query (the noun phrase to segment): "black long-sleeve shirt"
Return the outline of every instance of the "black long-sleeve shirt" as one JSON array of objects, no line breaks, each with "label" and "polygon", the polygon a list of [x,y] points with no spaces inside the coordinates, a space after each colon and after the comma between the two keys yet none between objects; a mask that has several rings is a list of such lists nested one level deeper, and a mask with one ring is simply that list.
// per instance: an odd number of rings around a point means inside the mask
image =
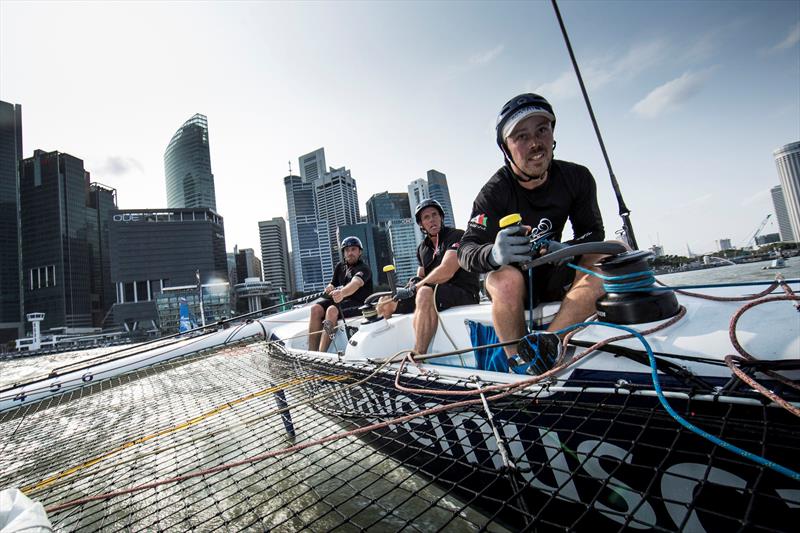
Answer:
[{"label": "black long-sleeve shirt", "polygon": [[562,232],[568,218],[572,225],[574,237],[569,244],[604,240],[604,228],[597,201],[595,181],[587,167],[560,160],[553,160],[546,183],[532,190],[524,189],[513,176],[507,167],[500,168],[483,187],[474,201],[470,220],[458,250],[459,264],[464,269],[473,272],[487,272],[495,269],[488,260],[499,226],[499,220],[508,214],[519,213],[522,217],[522,224],[532,226],[535,237],[545,237],[551,240],[561,241]]}]

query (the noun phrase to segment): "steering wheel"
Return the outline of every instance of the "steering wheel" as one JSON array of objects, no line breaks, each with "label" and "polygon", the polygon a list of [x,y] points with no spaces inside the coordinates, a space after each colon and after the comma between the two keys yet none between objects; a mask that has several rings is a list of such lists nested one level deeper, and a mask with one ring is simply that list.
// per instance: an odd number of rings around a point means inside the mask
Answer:
[{"label": "steering wheel", "polygon": [[520,267],[524,270],[546,264],[554,264],[575,256],[593,254],[614,255],[626,252],[629,249],[620,243],[614,242],[587,242],[565,247],[556,251],[520,264]]}]

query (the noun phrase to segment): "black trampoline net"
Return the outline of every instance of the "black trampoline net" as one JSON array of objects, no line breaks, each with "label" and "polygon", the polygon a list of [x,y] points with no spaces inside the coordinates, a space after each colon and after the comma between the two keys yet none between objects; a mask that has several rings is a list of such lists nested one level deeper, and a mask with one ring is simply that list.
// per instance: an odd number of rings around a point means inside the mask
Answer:
[{"label": "black trampoline net", "polygon": [[[463,397],[456,393],[492,385],[475,380],[446,380],[436,375],[399,377],[404,390],[395,387],[395,369],[377,364],[342,364],[286,352],[280,345],[249,342],[187,357],[97,383],[89,387],[0,414],[0,488],[16,487],[45,506],[53,526],[62,530],[225,530],[326,531],[549,530],[786,531],[800,519],[800,484],[695,436],[677,424],[651,395],[600,387],[598,383],[551,383],[549,387],[521,390],[497,398],[497,392]],[[764,405],[675,399],[673,407],[701,428],[738,446],[796,469],[799,438],[796,421],[785,411]]]}]

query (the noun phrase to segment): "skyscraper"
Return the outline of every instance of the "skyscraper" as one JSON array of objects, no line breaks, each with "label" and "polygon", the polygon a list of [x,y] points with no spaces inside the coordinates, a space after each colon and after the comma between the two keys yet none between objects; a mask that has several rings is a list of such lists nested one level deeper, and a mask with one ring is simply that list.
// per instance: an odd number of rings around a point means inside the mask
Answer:
[{"label": "skyscraper", "polygon": [[786,204],[781,186],[777,185],[771,189],[771,193],[773,205],[779,228],[780,239],[785,242],[791,242],[796,240],[790,223]]},{"label": "skyscraper", "polygon": [[249,278],[257,278],[260,282],[262,279],[262,265],[261,261],[256,255],[254,250],[250,248],[240,249],[234,245],[234,253],[236,264],[236,271],[237,279],[243,282]]},{"label": "skyscraper", "polygon": [[[408,187],[408,192],[410,212],[410,217],[413,217],[417,206],[423,200],[430,198],[429,192],[428,183],[425,179],[418,179],[411,182]],[[421,231],[416,231],[415,236],[415,241],[418,246],[422,242],[423,238]]]},{"label": "skyscraper", "polygon": [[331,245],[327,219],[318,219],[313,183],[305,180],[301,176],[289,175],[284,178],[287,201],[292,249],[292,269],[294,273],[294,291],[304,293],[321,291],[332,277],[333,269],[330,250]]},{"label": "skyscraper", "polygon": [[299,160],[300,168],[300,177],[307,181],[312,181],[323,176],[326,171],[326,164],[324,148],[320,148],[305,155],[300,156]]},{"label": "skyscraper", "polygon": [[264,281],[270,282],[274,288],[290,294],[295,291],[292,287],[289,267],[290,263],[285,220],[281,217],[275,217],[270,220],[258,222],[262,260]]},{"label": "skyscraper", "polygon": [[106,263],[110,239],[103,235],[109,227],[98,221],[113,209],[116,198],[114,190],[95,184],[90,184],[89,175],[84,169],[82,160],[64,153],[35,150],[33,157],[22,160],[20,171],[20,185],[24,302],[25,312],[46,312],[43,328],[63,327],[74,328],[99,327],[106,308],[114,298],[104,293],[109,281],[103,275],[109,268]]},{"label": "skyscraper", "polygon": [[408,279],[416,275],[418,266],[419,266],[416,253],[417,245],[415,236],[420,233],[414,219],[388,221],[387,226],[393,258],[393,263],[397,273],[397,281],[400,286],[404,285]]},{"label": "skyscraper", "polygon": [[786,145],[777,149],[773,152],[779,176],[782,191],[785,202],[787,214],[794,239],[800,239],[800,140]]},{"label": "skyscraper", "polygon": [[409,197],[407,193],[395,193],[384,192],[375,194],[366,201],[367,217],[368,222],[377,226],[385,226],[389,220],[411,218],[409,201]]},{"label": "skyscraper", "polygon": [[0,344],[20,337],[24,334],[22,301],[20,221],[19,216],[19,163],[22,159],[22,135],[21,106],[0,101],[0,251],[0,327]]},{"label": "skyscraper", "polygon": [[408,188],[408,195],[410,212],[409,216],[413,216],[417,205],[424,200],[430,198],[428,183],[425,179],[420,178],[409,183]]},{"label": "skyscraper", "polygon": [[112,218],[112,213],[117,207],[117,201],[116,190],[98,183],[89,183],[87,234],[89,242],[90,263],[92,267],[91,284],[91,297],[92,321],[95,327],[103,327],[105,318],[115,301],[115,287],[111,278],[110,241],[110,225]]},{"label": "skyscraper", "polygon": [[207,117],[201,114],[195,114],[180,127],[172,138],[164,154],[164,159],[168,208],[210,208],[216,212],[214,177],[211,170],[209,144],[209,135]]},{"label": "skyscraper", "polygon": [[327,220],[328,226],[330,246],[330,252],[332,264],[336,264],[340,259],[339,242],[337,238],[337,228],[340,226],[360,223],[360,217],[356,181],[351,176],[350,171],[344,167],[332,169],[321,177],[314,180],[314,187],[317,210],[317,215],[320,220]]},{"label": "skyscraper", "polygon": [[433,169],[427,171],[428,190],[430,197],[441,204],[445,212],[444,223],[447,227],[455,228],[455,222],[448,184],[445,174]]}]

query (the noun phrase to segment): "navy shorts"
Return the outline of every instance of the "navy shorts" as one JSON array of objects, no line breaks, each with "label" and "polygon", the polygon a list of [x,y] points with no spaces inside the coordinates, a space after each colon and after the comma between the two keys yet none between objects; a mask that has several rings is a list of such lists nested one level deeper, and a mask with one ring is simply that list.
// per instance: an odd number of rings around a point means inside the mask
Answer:
[{"label": "navy shorts", "polygon": [[[438,284],[435,294],[437,309],[440,311],[453,307],[463,305],[470,305],[479,303],[479,296],[468,291],[462,288],[448,283]],[[416,306],[414,297],[398,302],[396,313],[408,314],[414,312]]]},{"label": "navy shorts", "polygon": [[[343,314],[344,318],[348,318],[362,315],[358,308],[363,305],[363,302],[359,302],[351,300],[345,299],[338,304],[340,311],[340,318],[342,318],[341,314]],[[327,311],[328,307],[335,305],[332,298],[320,297],[312,303],[319,305],[323,308],[323,311]]]}]

